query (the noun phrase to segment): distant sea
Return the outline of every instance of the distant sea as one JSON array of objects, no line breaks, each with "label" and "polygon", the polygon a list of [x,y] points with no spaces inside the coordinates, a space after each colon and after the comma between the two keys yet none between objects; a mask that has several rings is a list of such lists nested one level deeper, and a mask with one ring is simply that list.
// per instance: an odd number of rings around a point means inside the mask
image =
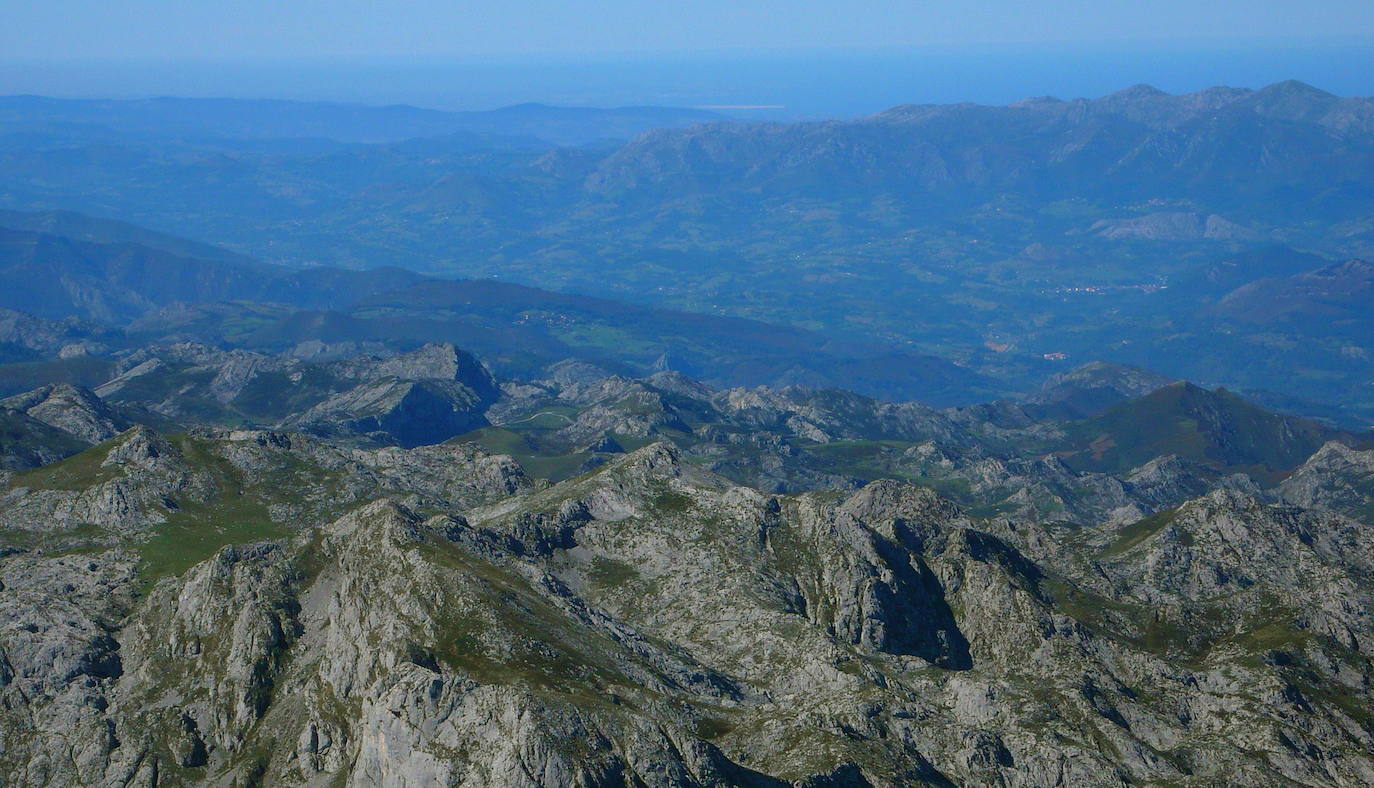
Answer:
[{"label": "distant sea", "polygon": [[1299,42],[1260,41],[1219,43],[1019,45],[860,51],[711,52],[660,57],[617,55],[546,58],[466,58],[446,59],[364,58],[344,60],[145,60],[34,62],[0,61],[0,94],[32,93],[52,96],[125,98],[159,96],[278,98],[376,104],[406,104],[443,109],[486,109],[530,101],[575,106],[661,105],[719,107],[744,118],[796,119],[862,116],[897,104],[972,102],[1002,104],[1033,96],[1093,97],[1142,82],[1170,92],[1186,92],[1216,85],[1255,87],[1295,78],[1340,95],[1374,95],[1374,41],[1323,40]]}]

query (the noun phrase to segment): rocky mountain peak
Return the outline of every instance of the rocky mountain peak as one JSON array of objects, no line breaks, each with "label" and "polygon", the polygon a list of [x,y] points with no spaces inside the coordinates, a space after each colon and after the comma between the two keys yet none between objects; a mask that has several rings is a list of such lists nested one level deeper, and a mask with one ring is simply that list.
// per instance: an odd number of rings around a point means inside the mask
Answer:
[{"label": "rocky mountain peak", "polygon": [[128,427],[129,423],[115,412],[95,393],[82,387],[61,383],[41,387],[0,401],[0,407],[18,410],[39,421],[61,430],[91,444],[99,443],[112,437]]},{"label": "rocky mountain peak", "polygon": [[1151,85],[1140,83],[1114,92],[1105,97],[1103,101],[1124,102],[1152,99],[1166,97],[1171,95]]},{"label": "rocky mountain peak", "polygon": [[1149,370],[1108,362],[1098,361],[1085,364],[1067,372],[1056,374],[1047,379],[1039,391],[1027,398],[1028,402],[1058,405],[1069,408],[1073,414],[1083,416],[1091,415],[1119,402],[1145,396],[1176,382],[1172,379]]},{"label": "rocky mountain peak", "polygon": [[1264,103],[1296,101],[1301,102],[1324,102],[1338,98],[1333,94],[1296,79],[1290,79],[1271,84],[1256,91],[1251,95],[1256,101]]},{"label": "rocky mountain peak", "polygon": [[383,359],[376,364],[374,374],[412,380],[435,379],[453,380],[463,383],[484,396],[491,396],[498,387],[489,370],[471,354],[461,350],[450,343],[430,343],[412,351]]},{"label": "rocky mountain peak", "polygon": [[959,519],[961,515],[958,507],[940,497],[931,490],[893,480],[879,480],[870,483],[844,500],[839,506],[839,510],[863,522],[878,523],[905,520],[916,522],[949,522]]}]

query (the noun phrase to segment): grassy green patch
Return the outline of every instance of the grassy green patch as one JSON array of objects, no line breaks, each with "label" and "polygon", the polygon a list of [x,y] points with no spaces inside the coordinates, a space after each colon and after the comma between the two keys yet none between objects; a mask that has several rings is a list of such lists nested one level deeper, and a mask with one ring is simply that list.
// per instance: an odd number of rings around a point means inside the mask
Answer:
[{"label": "grassy green patch", "polygon": [[618,671],[609,655],[618,647],[604,636],[577,626],[518,575],[470,555],[449,544],[429,542],[419,547],[431,562],[458,574],[444,585],[458,584],[478,602],[433,611],[442,628],[433,641],[435,658],[485,683],[522,686],[542,694],[574,699],[580,704],[609,704],[607,689],[615,687],[633,688],[634,683]]},{"label": "grassy green patch", "polygon": [[84,555],[104,552],[114,546],[115,540],[100,526],[88,524],[58,531],[5,529],[0,531],[0,547],[10,547],[40,551],[46,555],[57,557],[71,555]]},{"label": "grassy green patch", "polygon": [[509,428],[496,426],[483,428],[451,439],[450,443],[463,443],[470,442],[475,443],[489,453],[500,454],[506,454],[517,457],[528,454],[532,451],[532,447],[520,433]]},{"label": "grassy green patch", "polygon": [[1123,472],[1160,456],[1174,454],[1226,472],[1247,472],[1264,484],[1277,483],[1287,470],[1302,463],[1336,433],[1317,423],[1273,414],[1223,389],[1210,391],[1188,384],[1175,384],[1110,408],[1100,414],[1067,427],[1069,448],[1078,449],[1064,460],[1075,469]]},{"label": "grassy green patch", "polygon": [[1259,654],[1278,649],[1299,649],[1313,636],[1309,633],[1294,628],[1286,615],[1284,616],[1231,636],[1227,641],[1238,645],[1252,653]]},{"label": "grassy green patch", "polygon": [[652,435],[640,436],[624,435],[617,433],[613,433],[612,436],[615,440],[624,449],[626,453],[632,452],[656,442],[662,439],[658,436]]},{"label": "grassy green patch", "polygon": [[602,556],[597,556],[592,560],[585,573],[588,580],[594,585],[603,588],[618,586],[636,579],[639,575],[638,571],[631,565],[625,562]]},{"label": "grassy green patch", "polygon": [[572,478],[580,473],[584,464],[591,455],[587,453],[579,453],[551,456],[530,455],[516,458],[531,477],[548,479],[552,482],[559,482]]},{"label": "grassy green patch", "polygon": [[273,522],[262,504],[242,496],[225,497],[211,504],[191,506],[170,516],[138,549],[141,561],[140,572],[145,582],[151,583],[163,577],[179,575],[195,565],[211,557],[226,545],[247,543],[285,537],[289,532],[284,525]]},{"label": "grassy green patch", "polygon": [[35,489],[76,491],[85,489],[123,475],[118,468],[101,466],[111,450],[123,437],[117,436],[107,441],[58,462],[18,474],[11,481],[11,486]]},{"label": "grassy green patch", "polygon": [[[271,473],[265,475],[270,483],[248,486],[231,463],[213,452],[211,443],[184,434],[168,437],[178,447],[189,464],[211,474],[219,492],[208,501],[177,501],[177,507],[137,549],[141,559],[140,572],[146,584],[164,577],[178,575],[213,555],[224,546],[287,537],[292,531],[287,525],[273,520],[267,507],[274,502],[297,499],[301,490],[313,488],[328,490],[333,478],[333,474],[289,456]],[[346,501],[324,506],[319,516],[326,520],[347,506]]]},{"label": "grassy green patch", "polygon": [[580,323],[573,327],[557,329],[551,332],[558,339],[572,347],[583,349],[597,349],[647,358],[651,358],[663,352],[664,347],[650,340],[645,340],[629,331],[612,326],[587,323]]},{"label": "grassy green patch", "polygon": [[1110,558],[1120,556],[1166,528],[1178,519],[1178,510],[1174,508],[1160,511],[1124,528],[1119,531],[1115,540],[1100,552],[1099,558]]},{"label": "grassy green patch", "polygon": [[[524,428],[524,424],[514,427],[506,426],[493,426],[474,431],[452,439],[450,443],[473,442],[489,453],[509,455],[517,461],[531,477],[547,479],[554,482],[562,481],[578,474],[591,454],[584,452],[567,452],[566,448],[550,450],[537,444],[536,440],[541,430]],[[560,420],[559,428],[567,423]],[[546,416],[551,419],[558,417]]]},{"label": "grassy green patch", "polygon": [[299,373],[299,380],[294,380],[285,372],[265,372],[257,374],[242,389],[232,402],[233,407],[249,419],[271,422],[280,420],[294,413],[305,409],[316,403],[321,397],[349,387],[346,383],[339,381],[317,367],[307,366]]},{"label": "grassy green patch", "polygon": [[1119,602],[1078,588],[1053,577],[1046,577],[1041,585],[1063,611],[1096,632],[1113,637],[1148,652],[1167,658],[1182,658],[1190,664],[1196,662],[1211,644],[1206,632],[1197,627],[1186,627],[1172,618],[1159,616],[1155,608]]},{"label": "grassy green patch", "polygon": [[670,490],[665,490],[654,497],[651,503],[653,509],[662,514],[679,514],[688,511],[691,507],[693,502],[689,496]]}]

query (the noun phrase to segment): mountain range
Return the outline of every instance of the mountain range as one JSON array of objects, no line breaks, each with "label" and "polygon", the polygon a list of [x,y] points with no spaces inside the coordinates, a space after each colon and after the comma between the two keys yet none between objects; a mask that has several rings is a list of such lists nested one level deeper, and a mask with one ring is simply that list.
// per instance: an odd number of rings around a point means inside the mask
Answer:
[{"label": "mountain range", "polygon": [[332,140],[344,143],[380,143],[449,136],[489,144],[523,147],[547,145],[579,145],[632,137],[649,129],[721,120],[724,116],[711,111],[669,107],[627,107],[610,109],[550,106],[531,102],[487,111],[446,112],[403,105],[376,107],[367,105],[273,100],[156,98],[139,100],[58,99],[39,96],[0,97],[0,121],[10,134],[52,131],[81,134],[117,133],[154,138],[283,140],[288,139]]},{"label": "mountain range", "polygon": [[[88,338],[111,345],[190,340],[255,349],[316,354],[370,345],[407,349],[432,341],[453,341],[478,350],[504,374],[525,374],[574,355],[627,371],[672,367],[722,384],[795,383],[824,386],[845,383],[873,395],[959,403],[997,390],[995,382],[940,358],[891,345],[844,343],[805,329],[631,304],[492,281],[435,279],[400,269],[288,268],[266,265],[127,225],[68,213],[12,213],[0,215],[0,305],[48,320],[79,318],[98,323],[67,339],[73,346]],[[7,340],[32,350],[57,350],[48,336],[59,330],[28,325],[28,336]]]},{"label": "mountain range", "polygon": [[893,788],[966,785],[1364,785],[1374,783],[1374,338],[1369,251],[1374,103],[1287,83],[1171,96],[1141,85],[1097,100],[1033,99],[1009,106],[904,106],[860,120],[743,124],[692,110],[517,107],[481,113],[250,101],[0,99],[0,699],[0,785]]},{"label": "mountain range", "polygon": [[1005,783],[1357,783],[1374,770],[1369,704],[1374,436],[1344,433],[1142,370],[1095,364],[1055,378],[1026,398],[942,410],[802,387],[713,389],[674,371],[627,379],[578,360],[556,363],[537,379],[496,381],[475,357],[450,345],[316,362],[185,343],[116,351],[116,374],[95,390],[53,384],[0,401],[0,485],[1,772],[18,783],[449,782],[460,785],[900,786]]},{"label": "mountain range", "polygon": [[[199,117],[200,104],[12,100],[16,126],[0,143],[1,207],[27,211],[67,210],[122,220],[232,250],[228,254],[294,267],[368,269],[397,266],[429,275],[486,279],[682,311],[745,318],[812,331],[833,340],[941,357],[1019,390],[1056,371],[1053,359],[1107,359],[1249,392],[1282,378],[1288,388],[1267,400],[1277,406],[1290,396],[1310,411],[1368,425],[1374,412],[1366,387],[1368,333],[1357,313],[1338,337],[1307,309],[1268,333],[1243,317],[1258,307],[1216,304],[1238,287],[1369,257],[1370,102],[1287,81],[1258,90],[1218,88],[1175,97],[1141,85],[1097,99],[1034,99],[1007,106],[905,106],[856,120],[803,123],[742,123],[691,114],[644,115],[631,140],[559,147],[555,140],[514,145],[401,124],[393,136],[366,136],[338,119],[339,107],[240,102],[204,116],[235,115],[214,139],[183,133],[176,117]],[[590,123],[585,139],[627,136],[617,111],[514,107],[471,134],[526,133],[496,120],[532,114],[552,125]],[[99,136],[44,118],[65,113],[106,119]],[[914,391],[873,389],[880,396],[909,398]],[[417,113],[382,107],[376,117]],[[332,124],[333,140],[309,135]]]}]

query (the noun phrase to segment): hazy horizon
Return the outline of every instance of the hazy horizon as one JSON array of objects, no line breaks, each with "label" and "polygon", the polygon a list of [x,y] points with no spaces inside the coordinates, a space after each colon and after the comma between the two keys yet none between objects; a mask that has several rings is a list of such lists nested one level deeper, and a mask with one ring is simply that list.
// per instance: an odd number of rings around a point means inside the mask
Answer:
[{"label": "hazy horizon", "polygon": [[920,48],[806,49],[756,52],[723,51],[645,54],[470,57],[123,58],[48,60],[0,60],[0,95],[32,94],[66,98],[216,97],[281,99],[386,105],[405,104],[444,110],[483,110],[529,102],[571,106],[644,106],[727,107],[728,113],[748,117],[787,119],[858,116],[904,103],[1009,103],[1028,97],[1050,95],[1065,99],[1100,96],[1143,82],[1175,94],[1221,85],[1255,88],[1294,78],[1339,95],[1374,95],[1374,40],[1330,37],[1295,43],[1270,40],[1116,44],[1101,43],[929,46]]}]

